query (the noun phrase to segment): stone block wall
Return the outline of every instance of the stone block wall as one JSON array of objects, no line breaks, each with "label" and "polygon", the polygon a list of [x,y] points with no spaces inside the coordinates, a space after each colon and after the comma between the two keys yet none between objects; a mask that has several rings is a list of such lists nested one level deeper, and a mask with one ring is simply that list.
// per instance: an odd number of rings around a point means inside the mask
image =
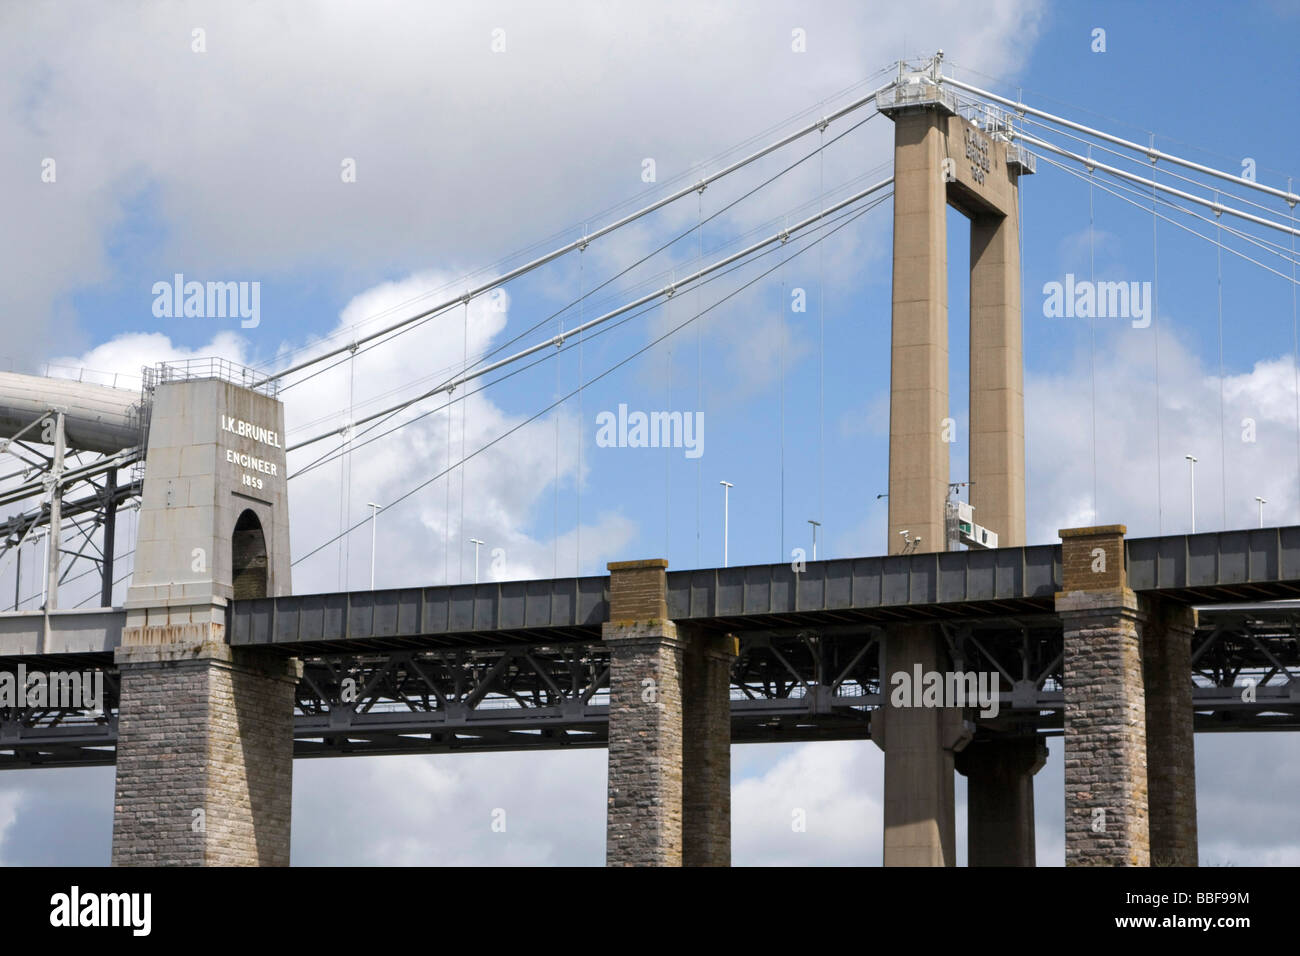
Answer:
[{"label": "stone block wall", "polygon": [[1146,709],[1136,595],[1126,588],[1089,592],[1078,591],[1057,596],[1056,605],[1064,626],[1066,865],[1150,865],[1149,851]]},{"label": "stone block wall", "polygon": [[210,642],[122,647],[117,653],[121,687],[112,862],[120,866],[289,865],[294,685],[302,669],[299,663]]},{"label": "stone block wall", "polygon": [[611,866],[682,866],[683,857],[683,709],[682,705],[683,647],[671,622],[659,621],[652,624],[604,624],[603,637],[610,646],[611,660],[608,765],[607,864]]},{"label": "stone block wall", "polygon": [[1147,730],[1148,772],[1151,859],[1154,865],[1197,866],[1198,850],[1192,683],[1190,677],[1191,638],[1196,628],[1196,610],[1182,605],[1151,603],[1142,621],[1142,641]]}]

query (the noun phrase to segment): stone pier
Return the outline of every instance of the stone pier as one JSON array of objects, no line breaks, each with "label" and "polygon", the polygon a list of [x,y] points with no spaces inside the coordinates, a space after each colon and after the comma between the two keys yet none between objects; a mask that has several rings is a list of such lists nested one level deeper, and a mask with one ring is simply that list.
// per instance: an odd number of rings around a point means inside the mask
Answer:
[{"label": "stone pier", "polygon": [[616,866],[730,865],[730,758],[729,669],[735,651],[732,637],[688,633],[669,620],[666,602],[666,560],[610,563],[610,615],[601,632],[611,654],[608,766],[607,865]]},{"label": "stone pier", "polygon": [[291,593],[283,406],[274,397],[224,379],[214,364],[195,377],[186,370],[162,378],[154,387],[136,552],[121,643],[115,654],[121,677],[112,862],[116,865],[289,865],[295,684],[301,674],[301,663],[272,650],[234,649],[226,641],[226,606],[232,598],[257,598]]},{"label": "stone pier", "polygon": [[1196,865],[1197,847],[1190,642],[1196,613],[1186,606],[1141,600],[1127,587],[1123,525],[1061,530],[1064,589],[1055,599],[1064,627],[1066,865]]},{"label": "stone pier", "polygon": [[294,686],[302,671],[298,662],[234,650],[222,642],[179,642],[162,645],[123,646],[115,656],[122,677],[112,859],[114,866],[288,866],[290,858]]},{"label": "stone pier", "polygon": [[1150,852],[1152,865],[1197,866],[1198,846],[1191,670],[1190,657],[1192,635],[1196,627],[1196,611],[1188,606],[1151,601],[1141,622],[1147,729]]}]

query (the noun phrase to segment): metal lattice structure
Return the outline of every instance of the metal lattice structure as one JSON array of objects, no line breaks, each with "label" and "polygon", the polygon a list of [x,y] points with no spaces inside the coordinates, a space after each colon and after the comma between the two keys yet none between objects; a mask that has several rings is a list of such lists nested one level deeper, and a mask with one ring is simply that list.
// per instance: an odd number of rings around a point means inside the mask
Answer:
[{"label": "metal lattice structure", "polygon": [[[376,650],[307,655],[297,693],[294,738],[297,757],[543,750],[606,746],[610,652],[599,640],[550,643],[468,644],[421,649]],[[743,630],[731,676],[732,740],[737,743],[868,739],[871,714],[882,702],[879,625],[853,625]],[[1203,611],[1193,643],[1196,725],[1197,732],[1300,730],[1300,605],[1283,604],[1273,608],[1227,606]],[[955,621],[942,624],[950,664],[957,670],[995,671],[1000,675],[999,714],[989,718],[967,713],[976,737],[1061,734],[1064,706],[1061,627],[1048,614]],[[59,654],[58,667],[104,671],[104,713],[92,714],[73,708],[0,708],[0,768],[113,764],[117,729],[117,674],[110,654]],[[53,666],[54,657],[6,658],[0,671]]]}]

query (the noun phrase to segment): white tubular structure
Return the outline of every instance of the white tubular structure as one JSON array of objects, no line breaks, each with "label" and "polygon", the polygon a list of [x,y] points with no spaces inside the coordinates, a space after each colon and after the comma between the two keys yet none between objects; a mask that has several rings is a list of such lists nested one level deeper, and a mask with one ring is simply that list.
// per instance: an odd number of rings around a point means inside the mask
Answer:
[{"label": "white tubular structure", "polygon": [[1123,139],[1026,105],[949,77],[943,77],[939,82],[953,86],[1011,108],[1020,113],[1034,116],[1060,126],[1074,130],[1143,154],[1152,162],[1164,161],[1283,199],[1293,207],[1300,199],[1300,195],[1282,190],[1196,163],[1168,153]]},{"label": "white tubular structure", "polygon": [[21,432],[31,441],[41,442],[43,438],[40,426],[28,431],[29,426],[52,411],[64,412],[66,444],[69,450],[84,451],[112,454],[138,444],[140,437],[140,392],[68,380],[0,372],[0,438],[12,438]]}]

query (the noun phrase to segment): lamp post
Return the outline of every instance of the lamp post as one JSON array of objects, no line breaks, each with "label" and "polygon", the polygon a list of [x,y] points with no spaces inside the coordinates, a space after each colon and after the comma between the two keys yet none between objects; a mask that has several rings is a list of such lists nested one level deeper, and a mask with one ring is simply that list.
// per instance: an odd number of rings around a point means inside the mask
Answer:
[{"label": "lamp post", "polygon": [[477,584],[479,577],[479,547],[485,544],[485,542],[479,539],[471,538],[469,541],[475,545],[475,562],[474,583]]},{"label": "lamp post", "polygon": [[820,526],[820,522],[812,519],[808,519],[808,523],[812,526],[812,560],[817,561],[817,530]]},{"label": "lamp post", "polygon": [[723,567],[728,567],[728,548],[729,526],[729,490],[735,485],[726,481],[720,481],[720,485],[724,486],[724,528],[723,543],[724,547],[723,562]]},{"label": "lamp post", "polygon": [[1264,527],[1263,506],[1266,502],[1266,499],[1256,495],[1255,499],[1258,504],[1259,524],[1260,529]]},{"label": "lamp post", "polygon": [[1184,458],[1189,461],[1190,487],[1191,499],[1191,533],[1195,533],[1196,528],[1195,523],[1195,485],[1194,466],[1198,459],[1188,453]]},{"label": "lamp post", "polygon": [[370,590],[375,590],[375,570],[376,536],[377,512],[380,506],[372,501],[366,504],[372,509],[372,518],[371,522],[372,526],[371,558],[370,579]]}]

